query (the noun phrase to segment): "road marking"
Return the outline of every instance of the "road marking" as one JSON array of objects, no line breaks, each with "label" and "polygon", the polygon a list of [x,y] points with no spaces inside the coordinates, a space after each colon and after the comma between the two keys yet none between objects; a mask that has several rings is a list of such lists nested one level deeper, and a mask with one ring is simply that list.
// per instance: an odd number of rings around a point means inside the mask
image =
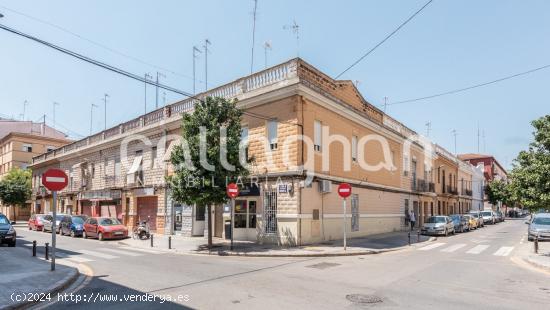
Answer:
[{"label": "road marking", "polygon": [[442,246],[446,244],[447,243],[433,243],[433,244],[420,248],[419,250],[425,251],[434,249]]},{"label": "road marking", "polygon": [[66,259],[80,263],[89,262],[95,261],[94,260],[86,258],[76,255],[69,255],[71,256],[67,256]]},{"label": "road marking", "polygon": [[500,249],[496,251],[493,255],[498,256],[507,256],[511,253],[514,248],[515,247],[501,247]]},{"label": "road marking", "polygon": [[459,249],[467,245],[465,244],[456,244],[441,250],[441,252],[445,252],[450,253],[454,252]]},{"label": "road marking", "polygon": [[137,256],[141,256],[144,254],[135,253],[127,251],[123,251],[109,248],[101,248],[98,250],[104,251],[108,251],[116,254],[130,256],[136,257]]},{"label": "road marking", "polygon": [[479,254],[484,251],[488,248],[489,248],[489,245],[478,245],[466,252],[468,254]]},{"label": "road marking", "polygon": [[160,252],[153,250],[146,249],[142,248],[135,248],[127,246],[123,246],[125,247],[118,247],[121,249],[134,251],[143,252],[151,254],[161,254]]},{"label": "road marking", "polygon": [[98,252],[94,251],[86,250],[79,250],[79,252],[92,256],[93,256],[106,259],[111,259],[118,258],[118,256],[111,255]]}]

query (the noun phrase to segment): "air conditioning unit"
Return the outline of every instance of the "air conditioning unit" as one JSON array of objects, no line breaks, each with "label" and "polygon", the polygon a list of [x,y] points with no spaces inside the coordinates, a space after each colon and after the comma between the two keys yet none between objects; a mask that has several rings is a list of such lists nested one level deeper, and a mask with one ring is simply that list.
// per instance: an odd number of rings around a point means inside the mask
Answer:
[{"label": "air conditioning unit", "polygon": [[331,191],[332,182],[328,180],[321,180],[318,182],[319,186],[319,192],[322,193],[330,193]]}]

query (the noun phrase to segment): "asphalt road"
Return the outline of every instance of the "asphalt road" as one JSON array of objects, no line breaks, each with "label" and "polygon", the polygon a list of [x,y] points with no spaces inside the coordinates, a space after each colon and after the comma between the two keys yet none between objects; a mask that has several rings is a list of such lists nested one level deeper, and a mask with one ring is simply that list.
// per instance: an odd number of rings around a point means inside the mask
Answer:
[{"label": "asphalt road", "polygon": [[[380,308],[399,309],[547,309],[550,302],[550,275],[527,268],[518,263],[517,255],[529,250],[529,244],[525,240],[526,227],[521,220],[514,220],[466,233],[439,239],[420,248],[367,256],[311,258],[252,258],[170,254],[125,247],[116,241],[85,240],[58,236],[58,247],[62,255],[60,261],[81,264],[81,268],[91,272],[89,277],[82,277],[64,292],[77,294],[81,299],[76,308],[135,309],[170,308],[228,309],[235,308],[278,309],[343,309]],[[49,241],[50,234],[28,231],[18,228],[20,246],[35,240],[40,244]],[[75,308],[74,300],[40,305],[35,308]],[[179,298],[179,302],[161,302],[158,298],[167,296],[173,299]],[[142,296],[156,296],[158,300],[144,302]],[[99,301],[103,299],[116,297],[117,301]]]}]

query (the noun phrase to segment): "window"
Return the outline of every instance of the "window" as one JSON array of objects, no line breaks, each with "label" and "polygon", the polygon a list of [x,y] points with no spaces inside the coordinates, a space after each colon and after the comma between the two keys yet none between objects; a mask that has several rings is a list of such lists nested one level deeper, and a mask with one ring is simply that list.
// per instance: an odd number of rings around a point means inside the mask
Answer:
[{"label": "window", "polygon": [[277,149],[278,127],[278,122],[275,120],[272,120],[268,121],[268,142],[270,146],[270,150],[275,150]]},{"label": "window", "polygon": [[107,176],[108,160],[108,158],[104,158],[103,170],[104,176]]},{"label": "window", "polygon": [[249,131],[248,127],[242,127],[241,132],[241,141],[242,143],[245,147],[245,158],[248,159],[248,149],[249,151],[248,145],[249,135]]},{"label": "window", "polygon": [[351,220],[351,231],[359,231],[359,217],[358,198],[358,194],[352,194],[351,199],[351,211],[352,215]]},{"label": "window", "polygon": [[404,163],[403,172],[404,176],[408,176],[409,166],[409,159],[408,155],[404,155]]},{"label": "window", "polygon": [[351,154],[353,163],[354,162],[357,162],[358,151],[357,148],[357,136],[353,135],[352,138],[352,151],[351,149],[352,155]]},{"label": "window", "polygon": [[28,164],[24,163],[23,162],[20,166],[20,169],[24,170],[28,168]]},{"label": "window", "polygon": [[151,150],[151,168],[155,168],[157,166],[156,162],[158,157],[157,148],[155,145]]},{"label": "window", "polygon": [[95,165],[93,162],[91,165],[91,170],[90,168],[91,172],[91,178],[95,178]]},{"label": "window", "polygon": [[277,212],[277,191],[264,191],[264,232],[267,234],[277,234],[277,218],[276,220]]},{"label": "window", "polygon": [[320,121],[316,120],[314,122],[314,150],[317,151],[321,151],[322,139],[322,124]]},{"label": "window", "polygon": [[54,146],[47,146],[46,148],[46,152],[50,152],[56,149]]},{"label": "window", "polygon": [[120,158],[115,158],[114,163],[114,175],[115,177],[120,176],[121,172],[121,165]]},{"label": "window", "polygon": [[22,149],[23,152],[32,152],[32,144],[23,144]]},{"label": "window", "polygon": [[256,201],[236,200],[235,203],[234,228],[256,228]]}]

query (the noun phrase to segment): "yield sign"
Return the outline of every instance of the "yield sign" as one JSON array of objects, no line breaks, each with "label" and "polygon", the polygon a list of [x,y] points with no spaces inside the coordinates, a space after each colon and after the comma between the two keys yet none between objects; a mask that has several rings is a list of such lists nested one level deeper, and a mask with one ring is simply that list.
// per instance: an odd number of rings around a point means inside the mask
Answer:
[{"label": "yield sign", "polygon": [[67,186],[68,182],[68,178],[64,171],[57,169],[48,169],[42,176],[42,183],[48,190],[53,191],[58,191],[63,189]]}]

